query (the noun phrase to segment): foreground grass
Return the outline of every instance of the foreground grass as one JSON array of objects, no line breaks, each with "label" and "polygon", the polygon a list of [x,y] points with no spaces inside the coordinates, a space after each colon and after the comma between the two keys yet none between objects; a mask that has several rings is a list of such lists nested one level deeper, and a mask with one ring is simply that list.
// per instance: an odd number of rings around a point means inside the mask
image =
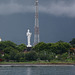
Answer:
[{"label": "foreground grass", "polygon": [[47,61],[34,61],[22,62],[0,62],[0,64],[75,64],[75,61],[71,61],[67,62],[63,61],[55,61],[53,60],[49,62]]}]

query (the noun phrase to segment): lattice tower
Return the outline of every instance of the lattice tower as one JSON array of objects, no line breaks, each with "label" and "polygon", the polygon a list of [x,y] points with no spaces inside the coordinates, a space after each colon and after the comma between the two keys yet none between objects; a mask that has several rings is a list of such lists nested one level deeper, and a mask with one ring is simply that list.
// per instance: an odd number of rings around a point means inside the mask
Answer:
[{"label": "lattice tower", "polygon": [[39,43],[40,39],[39,41],[39,26],[38,13],[38,0],[35,0],[35,21],[34,34],[34,46]]}]

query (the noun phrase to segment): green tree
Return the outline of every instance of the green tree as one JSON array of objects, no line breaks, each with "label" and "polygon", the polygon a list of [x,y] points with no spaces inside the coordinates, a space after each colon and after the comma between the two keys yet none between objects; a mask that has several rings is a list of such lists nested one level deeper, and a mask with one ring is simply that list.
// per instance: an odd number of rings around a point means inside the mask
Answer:
[{"label": "green tree", "polygon": [[20,56],[20,62],[24,62],[25,60],[25,53],[21,52],[20,54],[21,58]]},{"label": "green tree", "polygon": [[4,50],[5,48],[10,47],[16,48],[17,45],[14,43],[10,41],[4,41],[0,42],[0,50]]},{"label": "green tree", "polygon": [[11,56],[9,57],[11,61],[12,60],[15,61],[16,60],[15,57],[18,52],[17,50],[13,50],[11,51],[10,51],[9,55]]},{"label": "green tree", "polygon": [[19,52],[15,55],[15,59],[18,63],[20,60],[21,56]]},{"label": "green tree", "polygon": [[10,55],[9,54],[5,54],[4,57],[4,59],[8,62],[10,58]]},{"label": "green tree", "polygon": [[21,52],[18,52],[15,56],[16,61],[19,62],[24,62],[25,60],[25,54]]},{"label": "green tree", "polygon": [[41,42],[39,43],[33,47],[33,51],[34,50],[38,52],[42,51],[46,49],[47,49],[47,44],[43,42]]},{"label": "green tree", "polygon": [[47,60],[47,52],[45,51],[40,51],[42,52],[38,53],[38,58],[41,60]]},{"label": "green tree", "polygon": [[4,60],[3,59],[3,57],[1,53],[0,54],[0,59]]},{"label": "green tree", "polygon": [[60,40],[57,42],[61,42],[61,43],[65,41]]},{"label": "green tree", "polygon": [[73,38],[72,41],[68,42],[73,46],[74,49],[75,47],[75,38]]},{"label": "green tree", "polygon": [[47,56],[47,60],[50,61],[54,59],[55,59],[56,54],[51,52],[51,54],[50,52]]},{"label": "green tree", "polygon": [[26,45],[25,44],[21,44],[17,46],[20,53],[21,52],[22,52],[27,49]]},{"label": "green tree", "polygon": [[56,59],[62,61],[66,61],[70,60],[70,58],[67,52],[66,53],[60,54],[58,54]]},{"label": "green tree", "polygon": [[61,56],[61,60],[65,61],[68,57],[68,53],[63,53]]},{"label": "green tree", "polygon": [[4,50],[2,49],[6,48],[6,46],[4,42],[2,40],[0,43],[0,50]]},{"label": "green tree", "polygon": [[54,52],[53,51],[54,48],[51,48],[56,44],[54,43],[47,43],[47,50],[45,50],[49,52],[48,53]]},{"label": "green tree", "polygon": [[36,61],[38,57],[36,52],[35,51],[31,51],[25,54],[25,60],[30,61]]},{"label": "green tree", "polygon": [[48,60],[49,61],[55,59],[55,53],[44,51],[43,51],[38,54],[38,58],[41,60],[46,60],[44,61]]},{"label": "green tree", "polygon": [[3,41],[3,43],[4,43],[6,47],[11,47],[16,48],[17,45],[13,42],[9,41]]},{"label": "green tree", "polygon": [[62,54],[68,52],[68,51],[71,47],[72,46],[68,43],[64,42],[56,42],[58,43],[54,43],[52,46],[51,44],[51,48],[52,52],[58,54]]},{"label": "green tree", "polygon": [[4,53],[8,54],[15,49],[12,47],[7,47],[3,50],[4,52]]}]

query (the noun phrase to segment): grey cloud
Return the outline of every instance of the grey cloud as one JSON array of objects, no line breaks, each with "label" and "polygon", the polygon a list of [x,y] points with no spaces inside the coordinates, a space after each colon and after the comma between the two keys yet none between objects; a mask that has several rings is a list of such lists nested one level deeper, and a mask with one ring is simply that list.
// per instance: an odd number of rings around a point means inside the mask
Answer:
[{"label": "grey cloud", "polygon": [[45,13],[52,14],[58,16],[64,15],[67,16],[71,17],[75,17],[75,1],[68,2],[64,1],[60,1],[54,2],[54,1],[50,3],[47,4],[49,5],[44,6],[40,6],[40,11]]},{"label": "grey cloud", "polygon": [[[43,3],[42,1],[38,1],[40,2],[39,5],[39,11],[43,13],[57,15],[55,16],[59,16],[63,15],[71,17],[75,17],[75,1],[73,0],[67,0],[69,1],[65,0],[56,0],[50,1],[52,0],[48,1],[50,0],[45,1],[47,0],[43,0]],[[34,5],[34,1],[30,0],[7,0],[7,2],[5,2],[5,1],[0,3],[0,15],[4,15],[8,14],[19,13],[32,12],[34,12],[34,8],[35,10]]]},{"label": "grey cloud", "polygon": [[34,8],[33,6],[25,5],[14,2],[10,2],[8,3],[1,3],[0,6],[0,15],[4,15],[8,14],[17,13],[29,12],[33,12]]}]

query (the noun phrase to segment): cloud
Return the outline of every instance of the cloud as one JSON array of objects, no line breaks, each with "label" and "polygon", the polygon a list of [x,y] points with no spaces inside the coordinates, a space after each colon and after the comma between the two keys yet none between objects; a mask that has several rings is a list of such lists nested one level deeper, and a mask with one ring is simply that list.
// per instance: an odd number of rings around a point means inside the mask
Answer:
[{"label": "cloud", "polygon": [[7,3],[1,3],[0,6],[0,15],[6,15],[15,13],[19,13],[32,12],[34,11],[34,6],[25,5],[14,2],[11,2]]},{"label": "cloud", "polygon": [[[64,15],[70,17],[75,17],[75,1],[74,0],[70,1],[70,0],[69,1],[63,0],[59,0],[56,2],[55,0],[51,1],[48,1],[44,0],[43,3],[40,1],[39,6],[39,12],[45,13],[48,14],[52,14],[57,16],[61,16]],[[30,2],[26,0],[27,1],[23,2],[22,3],[17,1],[17,0],[16,1],[12,0],[14,1],[11,0],[10,2],[6,3],[2,2],[1,4],[0,2],[0,15],[6,15],[16,13],[20,13],[33,12],[35,11],[34,4],[34,2],[32,6],[31,1]]]},{"label": "cloud", "polygon": [[40,6],[40,11],[45,13],[52,14],[57,16],[61,16],[64,15],[70,17],[75,17],[75,1],[70,2],[72,3],[68,3],[65,1],[60,1],[56,2],[52,2],[50,3],[46,6]]}]

